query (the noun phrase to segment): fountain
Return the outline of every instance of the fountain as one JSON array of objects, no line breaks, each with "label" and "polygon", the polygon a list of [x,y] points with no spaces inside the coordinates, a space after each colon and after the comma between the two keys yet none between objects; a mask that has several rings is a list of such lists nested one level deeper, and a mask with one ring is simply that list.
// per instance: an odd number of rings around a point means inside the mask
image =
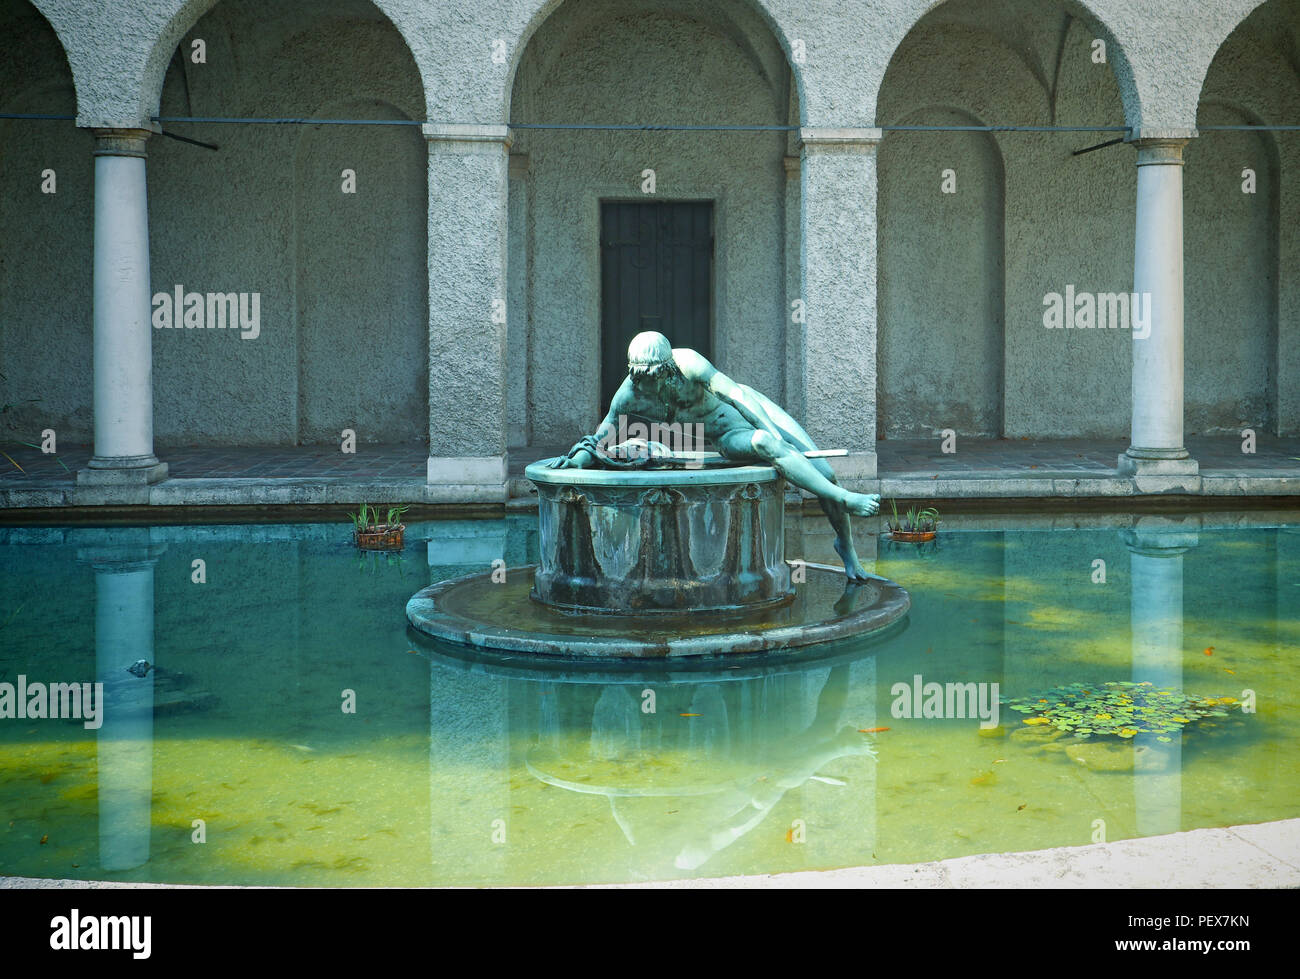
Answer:
[{"label": "fountain", "polygon": [[[485,572],[430,585],[408,601],[407,618],[419,635],[488,653],[591,659],[708,657],[789,650],[830,643],[901,625],[911,602],[904,588],[862,569],[852,543],[849,515],[876,513],[878,497],[849,492],[838,485],[823,453],[784,411],[757,392],[729,380],[693,350],[673,349],[660,334],[641,334],[629,349],[630,372],[597,432],[580,440],[568,454],[529,465],[525,471],[538,493],[540,553],[538,565]],[[844,568],[786,560],[784,523],[786,480],[817,495],[834,529]],[[714,452],[638,438],[610,446],[612,433],[627,430],[626,416],[668,417],[663,428],[678,434],[701,426],[722,451]]]}]

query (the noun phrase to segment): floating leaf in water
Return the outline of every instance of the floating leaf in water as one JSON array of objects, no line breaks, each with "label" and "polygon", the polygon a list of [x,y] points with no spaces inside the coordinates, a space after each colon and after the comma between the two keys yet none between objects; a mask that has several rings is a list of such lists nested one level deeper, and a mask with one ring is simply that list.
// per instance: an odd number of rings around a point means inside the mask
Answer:
[{"label": "floating leaf in water", "polygon": [[1158,736],[1156,740],[1162,742],[1168,743],[1172,741],[1171,737],[1163,736]]},{"label": "floating leaf in water", "polygon": [[1023,723],[1027,725],[1038,725],[1051,723],[1050,719],[1043,717],[1024,718]]}]

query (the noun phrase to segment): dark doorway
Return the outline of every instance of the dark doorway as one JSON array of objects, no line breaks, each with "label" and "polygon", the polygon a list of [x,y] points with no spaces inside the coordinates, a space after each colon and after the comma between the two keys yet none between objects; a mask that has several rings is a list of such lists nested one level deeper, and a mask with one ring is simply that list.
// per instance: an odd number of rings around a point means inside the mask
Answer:
[{"label": "dark doorway", "polygon": [[601,217],[602,339],[601,415],[608,409],[609,402],[627,374],[627,345],[638,332],[655,331],[665,334],[675,347],[690,347],[712,358],[713,206],[711,202],[602,202]]}]

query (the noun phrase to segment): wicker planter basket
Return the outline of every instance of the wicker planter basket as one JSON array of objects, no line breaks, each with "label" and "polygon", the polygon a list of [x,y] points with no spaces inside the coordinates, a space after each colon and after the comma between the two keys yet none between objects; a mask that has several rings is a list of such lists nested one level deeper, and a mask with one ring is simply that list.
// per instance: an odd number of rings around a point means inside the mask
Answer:
[{"label": "wicker planter basket", "polygon": [[401,550],[404,545],[404,523],[399,525],[380,528],[374,527],[369,527],[364,531],[355,531],[356,545],[363,550]]},{"label": "wicker planter basket", "polygon": [[927,531],[916,531],[890,530],[890,539],[899,542],[914,542],[918,543],[931,541],[935,539],[937,532],[933,530]]}]

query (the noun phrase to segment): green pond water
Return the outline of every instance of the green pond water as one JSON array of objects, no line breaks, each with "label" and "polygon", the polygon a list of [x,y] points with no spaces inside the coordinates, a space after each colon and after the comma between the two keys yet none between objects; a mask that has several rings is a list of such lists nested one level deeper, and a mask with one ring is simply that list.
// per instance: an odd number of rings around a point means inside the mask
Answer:
[{"label": "green pond water", "polygon": [[[485,662],[413,640],[403,615],[407,598],[432,581],[536,559],[536,516],[412,524],[401,557],[358,556],[344,524],[89,528],[0,528],[0,684],[105,682],[106,709],[96,730],[75,719],[0,717],[0,875],[219,884],[382,885],[579,883],[750,874],[907,862],[1069,845],[1300,816],[1300,670],[1300,523],[1231,520],[1212,514],[1145,520],[1091,516],[1017,520],[951,517],[936,546],[897,545],[866,535],[862,548],[870,569],[908,588],[913,605],[902,631],[773,663],[737,659],[707,671],[642,665],[634,672],[536,669],[518,660]],[[1225,712],[1168,734],[1055,739],[1003,704],[995,727],[970,716],[927,717],[910,692],[929,683],[973,684],[988,697],[1021,698],[1066,685],[1122,682],[1235,701]],[[824,562],[829,551],[821,522],[802,517],[789,532],[786,556]],[[142,679],[126,671],[141,658],[154,666]],[[944,713],[967,713],[960,697]]]}]

